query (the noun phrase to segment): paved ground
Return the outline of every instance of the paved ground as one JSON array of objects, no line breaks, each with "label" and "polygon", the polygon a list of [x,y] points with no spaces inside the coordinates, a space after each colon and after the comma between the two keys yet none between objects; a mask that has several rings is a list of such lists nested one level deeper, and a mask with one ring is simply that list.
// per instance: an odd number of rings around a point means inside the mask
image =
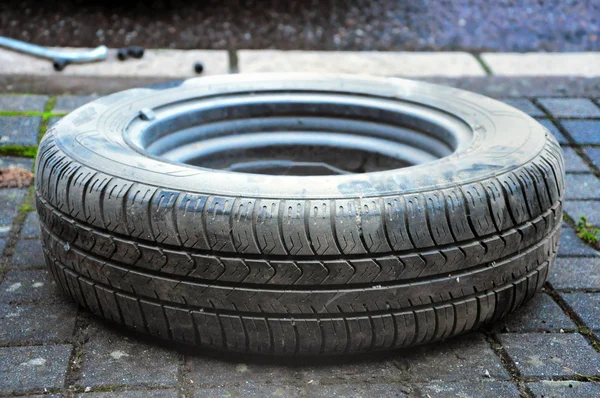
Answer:
[{"label": "paved ground", "polygon": [[[585,214],[595,226],[600,224],[600,96],[590,98],[511,98],[506,101],[526,111],[550,129],[563,145],[567,167],[567,221],[564,225],[559,255],[544,291],[525,307],[505,321],[481,331],[439,344],[359,359],[284,363],[249,358],[227,357],[157,344],[151,340],[127,333],[99,321],[69,302],[46,272],[41,255],[37,216],[32,210],[31,189],[0,189],[0,363],[0,395],[23,395],[44,394],[90,397],[237,396],[336,396],[510,397],[515,396],[600,397],[600,253],[579,240],[572,227],[572,221]],[[41,132],[59,117],[94,97],[0,95],[0,160],[0,167],[17,164],[30,169],[33,165],[32,159],[5,154],[29,154]]]},{"label": "paved ground", "polygon": [[123,2],[92,0],[76,0],[41,2],[34,0],[11,0],[0,3],[0,34],[45,45],[86,47],[106,44],[112,47],[134,44],[153,47],[199,49],[243,49],[254,48],[349,50],[463,50],[476,52],[489,51],[587,51],[600,49],[600,3],[592,0],[549,1],[515,0],[511,1],[462,0],[448,1],[351,0],[347,1],[268,1],[246,0],[201,1],[192,2],[180,0]]}]

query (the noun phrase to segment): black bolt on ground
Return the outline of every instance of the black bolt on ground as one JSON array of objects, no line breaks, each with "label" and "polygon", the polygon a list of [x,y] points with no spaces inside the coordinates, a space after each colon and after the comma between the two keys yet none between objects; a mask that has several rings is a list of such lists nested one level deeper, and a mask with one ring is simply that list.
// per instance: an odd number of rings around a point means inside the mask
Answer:
[{"label": "black bolt on ground", "polygon": [[63,71],[65,68],[69,63],[67,60],[61,59],[56,59],[54,60],[53,61],[53,67],[55,71]]},{"label": "black bolt on ground", "polygon": [[128,55],[132,57],[132,58],[141,59],[144,55],[144,48],[139,46],[131,46],[127,48]]},{"label": "black bolt on ground", "polygon": [[123,61],[129,58],[129,52],[127,48],[119,48],[117,54],[117,58],[121,61]]}]

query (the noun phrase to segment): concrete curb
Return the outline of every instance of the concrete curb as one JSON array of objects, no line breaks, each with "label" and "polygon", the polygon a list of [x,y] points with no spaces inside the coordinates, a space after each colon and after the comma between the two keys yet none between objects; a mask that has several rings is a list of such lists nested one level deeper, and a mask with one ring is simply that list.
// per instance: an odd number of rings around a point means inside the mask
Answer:
[{"label": "concrete curb", "polygon": [[[202,61],[205,66],[202,76],[229,73],[229,58],[227,51],[213,50],[181,50],[159,49],[147,49],[142,59],[135,59],[131,58],[125,61],[119,61],[116,56],[117,50],[110,50],[107,59],[102,62],[67,66],[62,72],[56,72],[48,60],[39,59],[23,54],[0,48],[1,75],[22,74],[20,75],[43,76],[61,79],[67,77],[77,76],[88,77],[92,76],[112,78],[161,78],[165,79],[184,78],[196,76],[193,66],[195,62]],[[75,51],[88,49],[64,48],[57,48],[57,50],[66,50]]]},{"label": "concrete curb", "polygon": [[238,55],[238,69],[240,73],[285,72],[336,73],[365,74],[380,76],[426,77],[437,76],[450,77],[485,76],[486,72],[474,56],[464,52],[446,52],[426,53],[404,52],[356,52],[294,51],[260,50],[239,50]]},{"label": "concrete curb", "polygon": [[502,76],[563,76],[600,77],[600,52],[583,52],[579,53],[486,53],[481,55],[481,58],[491,71],[493,75]]},{"label": "concrete curb", "polygon": [[[211,50],[147,50],[143,60],[132,59],[122,62],[116,59],[115,50],[111,50],[108,60],[101,63],[82,65],[70,65],[62,72],[54,71],[49,61],[37,59],[0,48],[0,89],[5,92],[57,94],[87,94],[94,93],[102,95],[129,88],[185,79],[190,77],[234,73],[285,71],[290,72],[341,73],[353,73],[413,78],[455,86],[497,97],[518,96],[562,96],[571,95],[600,96],[600,69],[593,66],[600,64],[600,53],[520,54],[483,54],[480,58],[465,52],[416,53],[404,52],[335,52],[252,50],[241,50],[234,52]],[[193,71],[193,64],[198,61],[204,62],[205,70],[200,76]],[[492,70],[492,77],[486,74]]]}]

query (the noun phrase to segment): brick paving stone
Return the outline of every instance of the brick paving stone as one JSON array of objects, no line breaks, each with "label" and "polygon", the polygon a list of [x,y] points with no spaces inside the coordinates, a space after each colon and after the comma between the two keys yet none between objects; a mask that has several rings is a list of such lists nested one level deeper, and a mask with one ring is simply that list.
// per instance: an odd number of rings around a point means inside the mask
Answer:
[{"label": "brick paving stone", "polygon": [[563,120],[559,122],[575,140],[579,144],[600,144],[600,121],[596,120]]},{"label": "brick paving stone", "polygon": [[106,324],[94,321],[88,326],[89,339],[83,346],[83,363],[80,378],[78,382],[81,387],[88,387],[116,385],[136,386],[141,385],[153,385],[174,386],[177,382],[178,354],[173,350],[162,348],[156,344],[151,344],[122,334],[115,330],[109,329]]},{"label": "brick paving stone", "polygon": [[563,147],[563,156],[565,164],[565,170],[568,172],[586,172],[590,174],[591,170],[581,157],[577,153],[573,148],[567,147]]},{"label": "brick paving stone", "polygon": [[33,390],[56,389],[63,387],[67,371],[69,359],[72,349],[71,345],[62,344],[56,345],[16,347],[0,347],[0,394],[9,394],[20,393]]},{"label": "brick paving stone", "polygon": [[25,197],[26,193],[26,189],[0,189],[0,237],[7,237],[11,227],[13,219],[18,214],[18,209]]},{"label": "brick paving stone", "polygon": [[600,375],[600,355],[591,347],[583,336],[577,333],[561,333],[557,334],[539,333],[526,333],[524,334],[501,334],[500,339],[503,346],[514,361],[521,374],[525,377],[541,377],[587,375]]},{"label": "brick paving stone", "polygon": [[596,398],[600,397],[600,385],[592,382],[581,382],[569,380],[565,381],[543,381],[526,384],[536,397],[543,398]]},{"label": "brick paving stone", "polygon": [[509,99],[502,99],[501,101],[522,111],[533,117],[544,117],[545,113],[534,104],[534,103],[527,99],[521,98],[511,98]]},{"label": "brick paving stone", "polygon": [[538,122],[548,129],[555,136],[557,140],[560,144],[569,144],[569,140],[562,134],[550,119],[538,119]]},{"label": "brick paving stone", "polygon": [[600,200],[593,201],[565,201],[564,204],[563,210],[567,213],[577,222],[581,216],[585,216],[589,222],[595,225],[600,227]]},{"label": "brick paving stone", "polygon": [[58,297],[59,301],[64,300],[64,296],[56,296],[57,291],[57,287],[51,275],[45,270],[9,270],[6,274],[0,286],[0,303],[33,302],[48,299],[52,297]]},{"label": "brick paving stone", "polygon": [[37,212],[29,212],[26,218],[22,228],[20,232],[20,238],[40,238],[40,231],[39,218]]},{"label": "brick paving stone", "polygon": [[32,170],[33,164],[33,159],[28,158],[12,157],[0,157],[0,168],[9,168],[14,167],[23,168],[27,170]]},{"label": "brick paving stone", "polygon": [[580,317],[588,327],[594,330],[600,330],[600,293],[561,293],[562,296],[568,304]]},{"label": "brick paving stone", "polygon": [[3,251],[6,246],[7,241],[6,239],[0,238],[0,255],[1,255]]},{"label": "brick paving stone", "polygon": [[0,111],[13,111],[17,112],[32,111],[37,111],[41,112],[45,110],[45,106],[49,97],[44,95],[0,95]]},{"label": "brick paving stone", "polygon": [[223,361],[208,357],[192,357],[189,363],[189,376],[195,386],[207,388],[224,387],[237,387],[246,385],[246,383],[261,384],[267,383],[280,385],[291,383],[293,372],[300,373],[300,371],[294,370],[288,367],[267,364],[253,363],[245,363],[233,361]]},{"label": "brick paving stone", "polygon": [[0,118],[0,146],[11,145],[19,145],[32,146],[37,144],[37,137],[41,121],[41,117],[35,116],[4,116]]},{"label": "brick paving stone", "polygon": [[[358,384],[330,385],[308,385],[305,389],[305,396],[318,398],[341,397],[351,397],[355,398],[368,397],[407,397],[412,396],[413,390],[405,385],[396,383],[375,384],[363,383]],[[274,394],[272,396],[278,396]]]},{"label": "brick paving stone", "polygon": [[26,398],[64,398],[64,395],[60,394],[42,394],[38,395],[31,395],[21,396],[19,397]]},{"label": "brick paving stone", "polygon": [[41,267],[45,266],[45,263],[41,241],[38,239],[22,239],[17,242],[12,260],[12,265],[22,267]]},{"label": "brick paving stone", "polygon": [[393,383],[379,384],[373,384],[363,383],[359,384],[329,385],[316,385],[312,383],[303,388],[295,386],[267,385],[263,385],[252,384],[241,387],[231,387],[208,389],[198,389],[194,391],[193,396],[199,398],[203,397],[212,398],[247,397],[312,397],[317,398],[321,397],[325,398],[334,397],[353,397],[357,398],[364,397],[408,397],[412,393],[412,389],[402,384]]},{"label": "brick paving stone", "polygon": [[[588,156],[590,158],[593,165],[600,169],[600,147],[591,147],[587,146],[589,147],[583,147],[584,151]],[[599,137],[600,136],[600,132],[598,132]]]},{"label": "brick paving stone", "polygon": [[489,376],[494,379],[505,379],[509,377],[499,358],[495,354],[482,334],[476,333],[471,333],[455,338],[436,344],[419,347],[403,352],[395,361],[399,369],[413,379],[418,380],[436,380],[455,381],[467,379],[472,380],[485,379]]},{"label": "brick paving stone", "polygon": [[557,289],[600,289],[600,258],[574,258],[558,257],[555,262],[550,272],[549,280],[553,287]]},{"label": "brick paving stone", "polygon": [[73,333],[77,309],[74,304],[60,304],[56,305],[44,305],[40,306],[22,305],[16,306],[4,305],[0,305],[0,344],[13,343],[19,342],[33,344],[51,341],[57,341],[61,342],[70,341]]},{"label": "brick paving stone", "polygon": [[177,390],[173,389],[154,389],[150,390],[132,390],[126,391],[104,392],[91,392],[77,395],[78,398],[147,398],[176,398],[180,396]]},{"label": "brick paving stone", "polygon": [[494,398],[499,397],[516,397],[520,396],[516,386],[510,382],[500,381],[491,381],[464,381],[449,383],[439,383],[420,384],[416,386],[416,390],[420,393],[419,397],[436,398],[459,397]]},{"label": "brick paving stone", "polygon": [[554,117],[574,117],[578,118],[595,117],[600,117],[600,107],[596,106],[591,100],[584,98],[541,98],[537,101],[548,110]]},{"label": "brick paving stone", "polygon": [[48,128],[52,127],[55,124],[60,121],[63,117],[50,117],[48,121]]},{"label": "brick paving stone", "polygon": [[559,244],[558,255],[561,256],[600,256],[600,253],[591,247],[586,244],[577,236],[575,231],[570,227],[563,227],[561,233]]},{"label": "brick paving stone", "polygon": [[295,378],[301,379],[301,383],[307,383],[312,380],[312,384],[320,385],[333,384],[360,383],[383,383],[404,380],[403,373],[395,366],[393,361],[381,359],[360,361],[352,363],[343,363],[316,365],[307,365],[293,370]]},{"label": "brick paving stone", "polygon": [[[193,391],[193,397],[198,398],[220,398],[243,397],[254,397],[258,398],[267,397],[294,397],[307,396],[314,397],[320,395],[306,395],[300,387],[290,386],[253,385],[241,387],[234,387],[207,389],[197,389]],[[343,397],[349,395],[338,395]],[[329,395],[329,397],[335,396],[337,395]],[[356,395],[354,396],[358,397],[361,395]]]},{"label": "brick paving stone", "polygon": [[565,195],[565,199],[596,199],[600,190],[600,179],[591,174],[566,174],[566,185],[567,187]]},{"label": "brick paving stone", "polygon": [[495,327],[499,330],[510,333],[527,332],[545,332],[558,331],[567,329],[576,330],[576,326],[565,314],[552,298],[545,294],[538,293],[532,300],[520,308],[503,320],[496,323]]},{"label": "brick paving stone", "polygon": [[59,96],[56,100],[56,102],[52,110],[52,113],[68,113],[100,97],[96,96],[98,95],[78,96],[67,95],[65,96]]}]

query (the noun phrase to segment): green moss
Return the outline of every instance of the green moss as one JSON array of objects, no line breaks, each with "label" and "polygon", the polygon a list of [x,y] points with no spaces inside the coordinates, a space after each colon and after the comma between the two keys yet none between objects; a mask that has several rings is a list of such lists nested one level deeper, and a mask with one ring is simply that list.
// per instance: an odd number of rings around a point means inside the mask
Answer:
[{"label": "green moss", "polygon": [[23,212],[31,212],[35,210],[32,206],[28,204],[25,204],[21,206],[19,210]]},{"label": "green moss", "polygon": [[580,325],[578,328],[579,333],[583,334],[584,335],[590,336],[592,335],[592,331],[588,328]]},{"label": "green moss", "polygon": [[575,226],[577,236],[585,242],[591,244],[597,243],[600,239],[600,228],[595,227],[590,223],[588,221],[586,217],[582,215]]},{"label": "green moss", "polygon": [[49,121],[50,117],[46,115],[42,118],[42,120],[40,124],[37,136],[38,141],[39,143],[48,129]]},{"label": "green moss", "polygon": [[44,110],[47,113],[51,113],[56,103],[57,99],[58,98],[54,96],[54,97],[49,98],[47,102],[46,103]]},{"label": "green moss", "polygon": [[0,156],[15,156],[22,157],[35,158],[37,154],[37,146],[30,146],[8,145],[0,146]]},{"label": "green moss", "polygon": [[28,116],[44,116],[45,112],[35,111],[0,111],[0,116],[21,116],[19,117]]}]

